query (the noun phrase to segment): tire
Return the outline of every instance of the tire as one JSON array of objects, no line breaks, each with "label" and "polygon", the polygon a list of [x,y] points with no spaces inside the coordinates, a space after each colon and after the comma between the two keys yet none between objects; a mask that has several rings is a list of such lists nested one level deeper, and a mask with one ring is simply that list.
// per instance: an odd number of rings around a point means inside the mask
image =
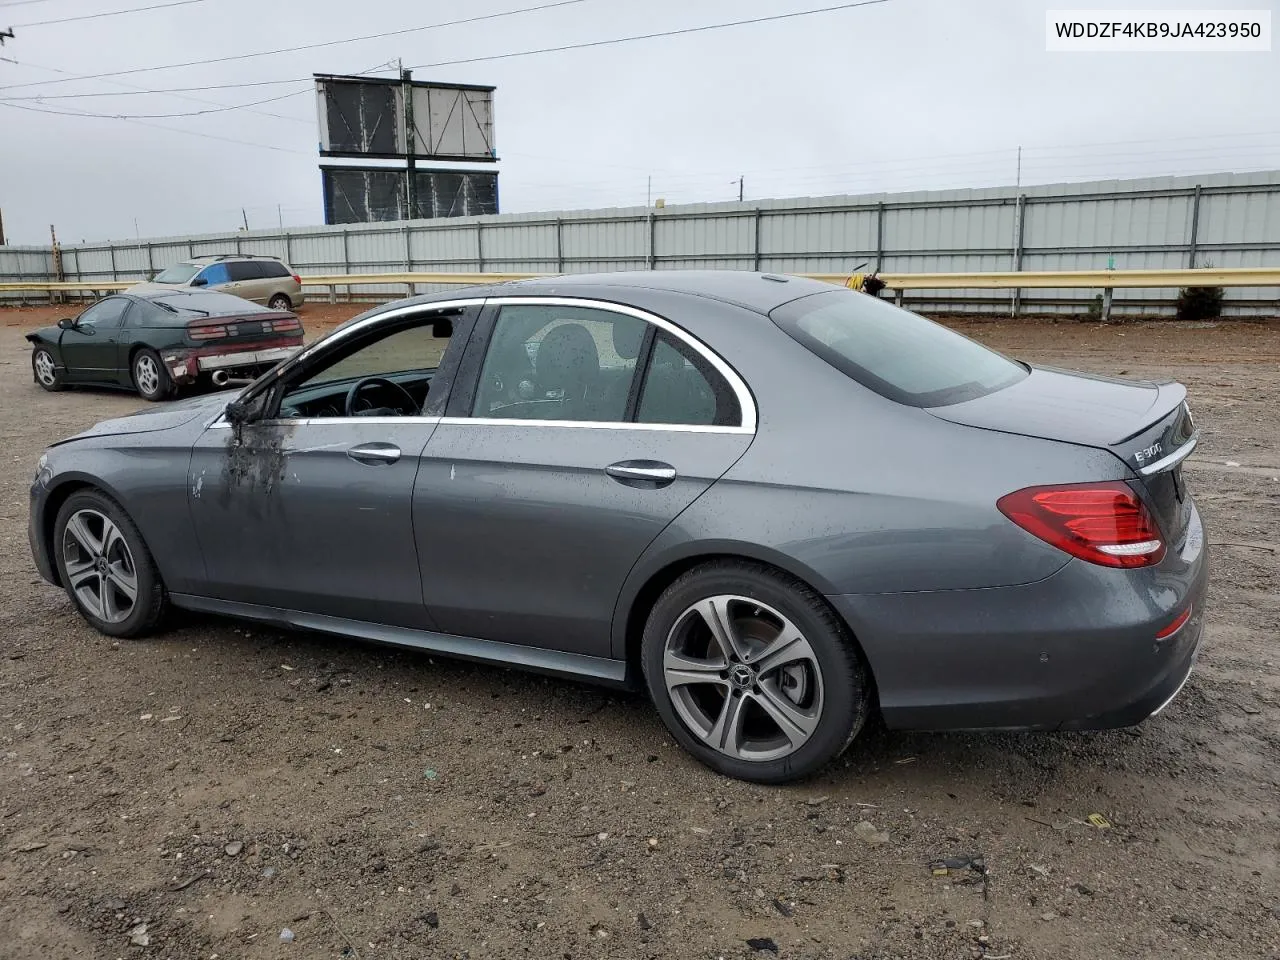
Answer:
[{"label": "tire", "polygon": [[58,370],[56,362],[50,350],[43,346],[37,346],[32,352],[32,363],[33,375],[37,383],[45,390],[51,392],[56,392],[64,389],[64,377],[62,372]]},{"label": "tire", "polygon": [[[863,727],[873,702],[870,678],[856,642],[822,597],[804,583],[761,564],[744,561],[714,561],[687,571],[663,592],[649,614],[642,638],[642,667],[648,690],[667,729],[690,754],[721,774],[756,783],[779,784],[807,777],[840,755]],[[731,656],[724,657],[704,614],[729,624]],[[736,736],[722,736],[727,714],[743,721],[728,731]],[[692,669],[667,673],[680,657]],[[783,645],[780,638],[798,635],[798,640]]]},{"label": "tire", "polygon": [[270,309],[281,311],[288,311],[292,309],[292,300],[286,295],[282,293],[271,297],[267,304]]},{"label": "tire", "polygon": [[94,489],[72,494],[59,510],[54,527],[53,556],[61,582],[78,611],[94,628],[105,635],[122,638],[141,637],[156,629],[167,608],[167,597],[157,567],[139,531],[125,511],[113,499]]},{"label": "tire", "polygon": [[143,399],[154,402],[166,399],[173,393],[173,383],[157,352],[149,348],[143,348],[136,353],[131,362],[131,370],[132,380],[137,392]]}]

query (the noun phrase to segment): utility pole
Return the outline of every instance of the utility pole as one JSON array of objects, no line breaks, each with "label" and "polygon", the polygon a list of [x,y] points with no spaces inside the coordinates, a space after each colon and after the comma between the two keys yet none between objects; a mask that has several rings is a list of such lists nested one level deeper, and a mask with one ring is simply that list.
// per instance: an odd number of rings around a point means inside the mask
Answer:
[{"label": "utility pole", "polygon": [[[55,226],[50,224],[51,249],[54,278],[56,282],[64,282],[65,278],[61,248],[57,240]],[[51,303],[62,303],[64,295],[60,290],[51,295]]]},{"label": "utility pole", "polygon": [[279,227],[282,232],[283,230],[282,206],[278,203],[277,205],[278,221]]},{"label": "utility pole", "polygon": [[739,193],[738,198],[739,202],[743,202],[744,198],[744,178],[741,174],[738,179]]},{"label": "utility pole", "polygon": [[133,221],[135,226],[135,237],[140,240],[140,231],[138,221],[139,220],[135,217]]},{"label": "utility pole", "polygon": [[249,226],[247,220],[247,214],[246,209],[242,206],[242,215],[243,227],[245,231],[249,231]]},{"label": "utility pole", "polygon": [[1,209],[0,211],[0,246],[4,246],[6,242],[5,239],[3,225],[3,214]]},{"label": "utility pole", "polygon": [[407,158],[405,195],[407,211],[405,219],[415,219],[415,204],[416,132],[414,122],[413,104],[412,71],[402,68],[402,61],[397,61],[400,66],[405,134],[405,147]]},{"label": "utility pole", "polygon": [[14,39],[14,34],[11,28],[7,30],[0,30],[0,46],[3,46],[5,39]]}]

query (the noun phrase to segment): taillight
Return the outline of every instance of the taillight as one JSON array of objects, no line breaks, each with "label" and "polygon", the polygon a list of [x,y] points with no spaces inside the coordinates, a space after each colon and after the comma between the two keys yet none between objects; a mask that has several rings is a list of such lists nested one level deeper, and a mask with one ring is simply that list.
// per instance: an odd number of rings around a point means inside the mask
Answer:
[{"label": "taillight", "polygon": [[301,328],[300,322],[298,318],[294,316],[280,318],[264,323],[264,332],[295,332]]},{"label": "taillight", "polygon": [[1192,607],[1188,606],[1184,611],[1175,618],[1172,622],[1162,629],[1156,634],[1156,639],[1161,640],[1169,638],[1181,630],[1184,625],[1189,621],[1192,613]]},{"label": "taillight", "polygon": [[292,278],[293,280],[301,286],[301,279],[299,275],[293,273]]},{"label": "taillight", "polygon": [[190,338],[197,341],[220,339],[228,337],[228,331],[225,324],[193,323],[188,326],[187,331]]},{"label": "taillight", "polygon": [[1157,564],[1164,558],[1165,548],[1159,529],[1137,494],[1127,484],[1116,481],[1069,485],[1044,486],[1025,488],[1000,498],[997,507],[1005,516],[1031,534],[1072,555],[1093,563],[1111,567],[1132,568]]}]

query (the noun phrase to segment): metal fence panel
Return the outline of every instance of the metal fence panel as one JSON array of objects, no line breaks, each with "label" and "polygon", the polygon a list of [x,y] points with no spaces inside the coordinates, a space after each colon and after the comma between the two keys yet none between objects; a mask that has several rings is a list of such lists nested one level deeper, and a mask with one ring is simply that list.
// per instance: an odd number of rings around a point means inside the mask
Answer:
[{"label": "metal fence panel", "polygon": [[[303,274],[418,271],[544,273],[687,268],[842,273],[879,268],[893,272],[943,272],[1122,268],[1280,265],[1280,171],[1169,177],[1036,186],[698,204],[651,209],[641,207],[248,231],[63,246],[63,273],[68,280],[138,280],[190,256],[241,252],[284,257]],[[907,302],[927,308],[1007,313],[1016,298],[1011,290],[922,291]],[[53,257],[48,246],[0,247],[0,280],[54,279]],[[1095,295],[1092,290],[1023,290],[1017,299],[1026,312],[1083,313]],[[1170,312],[1175,291],[1116,290],[1115,307],[1120,312]],[[1226,294],[1229,313],[1276,312],[1276,290],[1231,287]],[[405,284],[357,289],[360,297],[404,295]]]}]

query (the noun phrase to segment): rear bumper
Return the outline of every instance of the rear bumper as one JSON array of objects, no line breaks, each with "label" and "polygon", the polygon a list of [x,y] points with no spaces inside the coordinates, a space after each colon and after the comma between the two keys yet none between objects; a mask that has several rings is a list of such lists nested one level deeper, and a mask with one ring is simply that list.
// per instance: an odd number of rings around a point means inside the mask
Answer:
[{"label": "rear bumper", "polygon": [[[828,598],[848,622],[863,646],[875,678],[887,726],[908,729],[955,729],[992,728],[1066,730],[1099,729],[1135,725],[1164,707],[1185,684],[1200,650],[1208,569],[1199,515],[1193,510],[1188,539],[1154,568],[1120,571],[1074,560],[1045,580],[1014,587],[905,594],[847,595]],[[1175,633],[1160,640],[1155,636],[1190,605],[1193,616]]]},{"label": "rear bumper", "polygon": [[209,352],[193,351],[166,351],[163,358],[171,378],[177,383],[190,384],[202,373],[208,373],[217,370],[273,365],[289,358],[303,345],[299,342],[262,348],[248,347],[240,349],[219,349]]}]

